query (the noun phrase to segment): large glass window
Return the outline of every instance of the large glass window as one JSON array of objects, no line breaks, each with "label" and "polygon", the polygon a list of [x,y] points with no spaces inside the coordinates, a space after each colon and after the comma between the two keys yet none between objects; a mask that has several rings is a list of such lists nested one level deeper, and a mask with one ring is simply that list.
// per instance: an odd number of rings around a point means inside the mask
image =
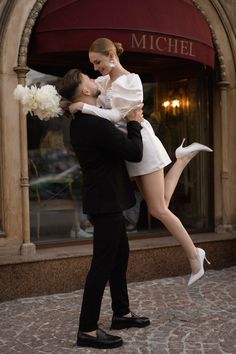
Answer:
[{"label": "large glass window", "polygon": [[[150,121],[156,134],[162,142],[171,158],[173,163],[175,162],[175,151],[185,137],[186,139],[185,146],[196,141],[204,144],[209,145],[209,116],[208,109],[209,107],[207,78],[197,77],[180,79],[174,80],[157,81],[153,83],[144,83],[145,109],[145,118]],[[180,179],[173,196],[170,204],[170,208],[181,220],[186,227],[190,230],[207,230],[211,228],[211,222],[209,210],[211,205],[210,162],[211,157],[209,153],[199,153],[189,164],[185,169]],[[164,230],[161,224],[148,215],[143,227],[152,230]],[[171,167],[172,164],[164,169],[166,174]]]},{"label": "large glass window", "polygon": [[[81,187],[82,183],[82,174],[74,153],[70,145],[69,130],[71,118],[65,116],[44,122],[36,118],[28,117],[29,163],[30,187],[31,238],[34,242],[43,243],[61,242],[79,240],[90,240],[94,229],[82,211]],[[176,65],[169,71],[167,63],[164,70],[153,62],[149,66],[144,60],[141,64],[136,66],[130,65],[130,71],[139,73],[143,83],[144,95],[144,114],[151,124],[156,134],[162,142],[173,162],[175,161],[175,150],[181,143],[183,138],[186,138],[186,145],[196,141],[210,146],[210,123],[211,103],[209,99],[211,78],[207,70],[198,64],[185,67]],[[206,231],[211,229],[212,225],[210,210],[212,210],[212,185],[210,181],[210,171],[211,153],[199,153],[190,163],[183,172],[171,201],[170,208],[181,220],[189,231]],[[136,205],[124,213],[130,237],[135,236],[145,237],[150,235],[157,236],[166,233],[166,229],[148,213],[145,201],[134,182],[134,187],[136,198]],[[165,167],[165,174],[170,169],[172,165]]]},{"label": "large glass window", "polygon": [[82,176],[80,168],[70,144],[69,136],[70,118],[66,116],[52,119],[46,122],[40,120],[36,117],[28,117],[29,170],[30,184],[30,194],[31,238],[32,240],[40,243],[58,241],[65,241],[91,237],[92,228],[86,216],[82,212],[81,190]]},{"label": "large glass window", "polygon": [[[139,73],[143,82],[144,94],[144,108],[145,118],[149,120],[156,134],[163,144],[172,160],[171,164],[164,169],[166,174],[175,161],[175,151],[185,137],[185,146],[194,142],[199,142],[206,145],[211,146],[211,94],[212,72],[201,65],[183,61],[149,57],[146,62],[137,56],[137,60],[131,59],[126,59],[130,71]],[[189,232],[198,232],[212,230],[213,226],[212,212],[213,208],[213,188],[211,174],[212,168],[211,164],[212,160],[211,154],[202,152],[193,158],[182,174],[172,198],[169,207],[181,220]],[[136,190],[137,202],[135,207],[128,212],[128,228],[133,232],[137,231],[142,236],[151,234],[155,235],[167,234],[167,231],[162,224],[148,213],[145,202],[142,198],[140,193]],[[135,219],[136,214],[136,223],[130,222]]]}]

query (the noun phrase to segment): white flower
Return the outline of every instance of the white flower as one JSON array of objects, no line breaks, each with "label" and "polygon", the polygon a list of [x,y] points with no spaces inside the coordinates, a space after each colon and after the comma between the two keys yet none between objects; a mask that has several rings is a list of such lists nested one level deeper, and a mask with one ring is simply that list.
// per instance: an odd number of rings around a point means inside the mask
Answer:
[{"label": "white flower", "polygon": [[26,86],[18,85],[14,91],[14,97],[22,103],[24,113],[38,116],[39,119],[43,120],[47,120],[51,118],[56,117],[62,114],[63,112],[59,105],[61,97],[56,90],[55,86],[51,85],[45,85],[39,88],[35,86],[28,87]]},{"label": "white flower", "polygon": [[24,97],[23,96],[27,94],[29,90],[29,89],[26,85],[25,87],[21,85],[18,84],[14,91],[14,95],[15,99],[20,100]]}]

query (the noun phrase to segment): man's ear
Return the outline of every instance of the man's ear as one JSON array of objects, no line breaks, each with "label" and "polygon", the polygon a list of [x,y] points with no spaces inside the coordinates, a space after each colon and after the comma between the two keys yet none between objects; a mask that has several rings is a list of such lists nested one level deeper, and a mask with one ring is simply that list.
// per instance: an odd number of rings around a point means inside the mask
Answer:
[{"label": "man's ear", "polygon": [[84,87],[82,90],[83,95],[87,96],[90,95],[90,90],[88,88]]}]

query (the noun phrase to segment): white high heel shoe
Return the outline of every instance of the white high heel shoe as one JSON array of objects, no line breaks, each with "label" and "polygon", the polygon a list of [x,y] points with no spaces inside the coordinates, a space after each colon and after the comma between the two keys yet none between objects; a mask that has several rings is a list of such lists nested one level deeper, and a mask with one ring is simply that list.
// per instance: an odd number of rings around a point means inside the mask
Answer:
[{"label": "white high heel shoe", "polygon": [[197,154],[198,152],[203,151],[212,152],[213,150],[206,146],[195,142],[190,145],[183,147],[184,142],[186,139],[184,138],[180,146],[176,149],[175,153],[176,159],[181,158],[192,154],[195,153]]},{"label": "white high heel shoe", "polygon": [[195,274],[192,273],[189,280],[188,285],[189,286],[191,285],[198,280],[204,275],[204,269],[203,264],[205,259],[209,265],[210,263],[206,257],[205,251],[203,249],[199,248],[197,248],[198,253],[200,262],[200,269],[197,274],[196,272]]}]

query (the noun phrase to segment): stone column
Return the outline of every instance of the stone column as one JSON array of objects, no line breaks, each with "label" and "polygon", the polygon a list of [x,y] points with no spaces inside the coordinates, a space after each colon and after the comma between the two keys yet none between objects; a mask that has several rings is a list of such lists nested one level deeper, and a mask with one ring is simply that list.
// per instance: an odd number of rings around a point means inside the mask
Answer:
[{"label": "stone column", "polygon": [[217,226],[216,232],[233,232],[233,227],[230,223],[230,189],[229,182],[230,178],[229,169],[229,152],[228,139],[229,135],[228,118],[228,114],[227,93],[230,83],[226,80],[222,80],[217,83],[220,89],[221,105],[221,144],[222,153],[221,160],[222,162],[221,171],[222,197],[221,195],[222,203],[222,224]]},{"label": "stone column", "polygon": [[[36,252],[36,248],[34,244],[30,242],[30,234],[29,199],[29,188],[28,165],[28,155],[27,132],[27,119],[25,114],[23,112],[21,104],[20,106],[19,114],[20,124],[20,146],[21,152],[20,150],[21,160],[21,179],[20,184],[21,182],[22,198],[22,222],[23,228],[22,232],[23,236],[23,243],[21,247],[21,254],[24,255],[33,254]],[[19,84],[25,85],[25,80],[27,72],[31,69],[27,68],[29,67],[19,66],[14,68],[14,70],[17,74]]]}]

